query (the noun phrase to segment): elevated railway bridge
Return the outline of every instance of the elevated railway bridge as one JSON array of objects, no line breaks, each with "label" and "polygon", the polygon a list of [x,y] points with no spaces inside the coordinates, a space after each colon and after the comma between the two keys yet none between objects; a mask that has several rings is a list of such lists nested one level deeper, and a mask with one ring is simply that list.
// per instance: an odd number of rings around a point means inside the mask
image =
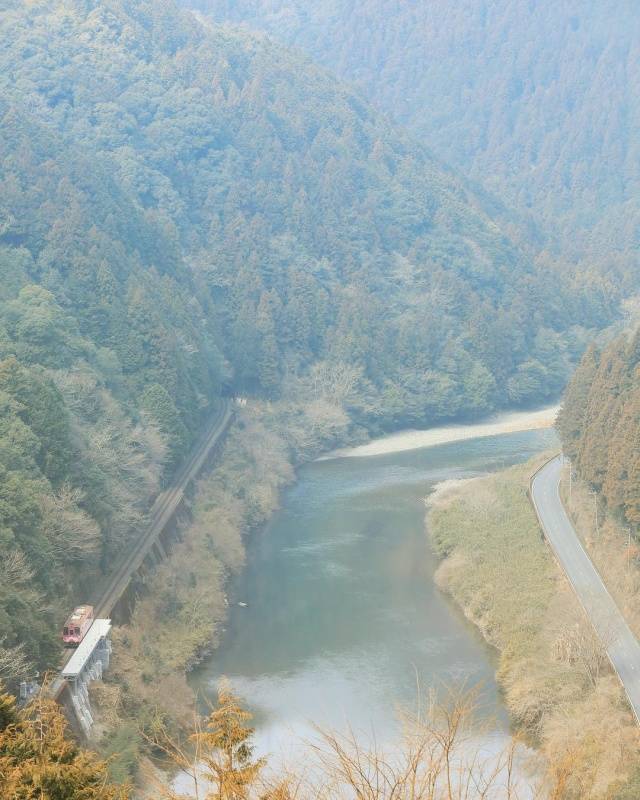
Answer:
[{"label": "elevated railway bridge", "polygon": [[210,419],[204,432],[175,477],[170,487],[158,496],[151,510],[148,523],[130,549],[124,553],[104,583],[98,587],[91,601],[94,608],[95,620],[77,649],[67,654],[60,672],[50,686],[50,694],[67,709],[76,730],[87,737],[93,722],[87,687],[91,680],[99,679],[109,664],[111,650],[110,635],[112,614],[132,581],[154,549],[164,557],[164,547],[160,538],[181,505],[187,488],[198,475],[226,432],[233,417],[233,404],[224,398],[219,407]]}]

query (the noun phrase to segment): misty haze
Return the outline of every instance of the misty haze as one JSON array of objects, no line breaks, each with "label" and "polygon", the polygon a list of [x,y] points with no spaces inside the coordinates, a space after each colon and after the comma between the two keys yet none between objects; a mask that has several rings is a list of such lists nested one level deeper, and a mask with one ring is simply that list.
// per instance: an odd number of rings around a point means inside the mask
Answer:
[{"label": "misty haze", "polygon": [[640,11],[630,0],[363,0],[0,0],[0,799],[21,800],[639,800],[640,782]]}]

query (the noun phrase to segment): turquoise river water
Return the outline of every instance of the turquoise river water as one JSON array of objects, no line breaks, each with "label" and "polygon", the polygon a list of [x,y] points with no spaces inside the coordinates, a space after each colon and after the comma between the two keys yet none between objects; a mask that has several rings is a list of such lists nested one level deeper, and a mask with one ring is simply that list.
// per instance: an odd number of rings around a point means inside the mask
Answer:
[{"label": "turquoise river water", "polygon": [[429,688],[450,684],[481,685],[482,713],[491,721],[484,736],[500,744],[508,735],[508,725],[494,678],[495,656],[450,600],[436,588],[433,578],[437,565],[425,531],[425,498],[439,481],[470,477],[520,462],[556,443],[552,430],[537,430],[476,439],[374,457],[338,458],[310,463],[299,470],[297,482],[284,494],[281,509],[249,543],[247,566],[230,591],[230,615],[220,648],[192,676],[192,685],[206,698],[214,699],[219,676],[226,675],[254,715],[257,751],[286,761],[294,756],[301,741],[315,737],[314,724],[345,731],[347,725],[359,735],[383,745],[398,736],[398,708],[413,709]]}]

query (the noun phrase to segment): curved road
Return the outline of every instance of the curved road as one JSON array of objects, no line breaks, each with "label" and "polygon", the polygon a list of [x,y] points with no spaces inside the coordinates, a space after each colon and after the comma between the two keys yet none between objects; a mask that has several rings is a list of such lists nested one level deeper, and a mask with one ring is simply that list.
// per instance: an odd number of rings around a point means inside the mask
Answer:
[{"label": "curved road", "polygon": [[566,574],[606,651],[610,661],[619,677],[636,718],[640,723],[640,645],[628,625],[582,545],[560,499],[559,488],[562,469],[562,457],[558,456],[543,466],[535,475],[531,484],[531,493],[534,507],[545,535]]}]

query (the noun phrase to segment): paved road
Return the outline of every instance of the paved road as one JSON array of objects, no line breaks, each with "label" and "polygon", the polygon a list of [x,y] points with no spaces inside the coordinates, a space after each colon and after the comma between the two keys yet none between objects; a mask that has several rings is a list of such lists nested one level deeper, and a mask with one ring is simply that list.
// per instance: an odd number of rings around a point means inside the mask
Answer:
[{"label": "paved road", "polygon": [[558,456],[543,467],[535,476],[532,482],[532,499],[545,535],[572,585],[606,650],[610,660],[622,683],[636,718],[640,723],[640,646],[583,547],[565,510],[559,494],[559,486],[562,468],[561,456]]},{"label": "paved road", "polygon": [[[231,420],[233,412],[230,401],[223,400],[219,408],[209,421],[207,427],[174,479],[172,486],[159,495],[152,507],[148,524],[142,531],[136,542],[124,553],[104,584],[96,589],[95,595],[91,598],[96,617],[108,617],[127,587],[132,577],[141,566],[163,530],[181,503],[187,486],[198,474],[213,448],[224,434]],[[56,698],[66,685],[60,676],[53,683],[50,691]],[[64,658],[65,664],[74,651],[67,651]]]}]

